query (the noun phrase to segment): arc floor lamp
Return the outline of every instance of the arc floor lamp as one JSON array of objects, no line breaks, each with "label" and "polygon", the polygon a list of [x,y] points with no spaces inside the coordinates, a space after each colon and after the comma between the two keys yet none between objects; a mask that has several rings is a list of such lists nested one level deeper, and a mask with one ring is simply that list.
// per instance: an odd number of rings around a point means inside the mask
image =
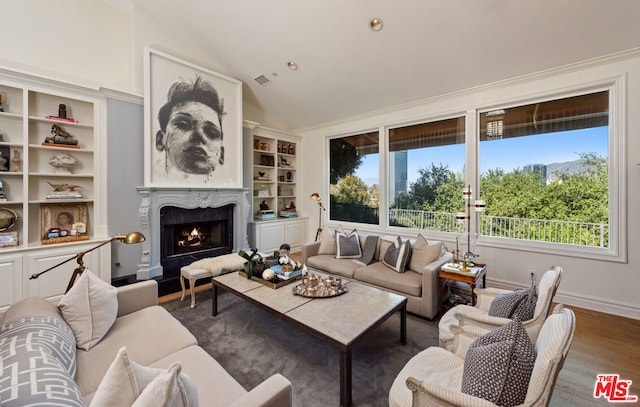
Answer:
[{"label": "arc floor lamp", "polygon": [[326,210],[322,204],[320,195],[317,193],[312,193],[309,198],[317,202],[319,209],[318,228],[316,234],[315,241],[317,241],[322,231],[322,210]]}]

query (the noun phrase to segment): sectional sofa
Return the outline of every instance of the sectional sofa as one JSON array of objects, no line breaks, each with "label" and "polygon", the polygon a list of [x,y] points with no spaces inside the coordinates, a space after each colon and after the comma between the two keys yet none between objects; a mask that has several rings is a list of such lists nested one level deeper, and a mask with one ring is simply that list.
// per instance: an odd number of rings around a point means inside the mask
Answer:
[{"label": "sectional sofa", "polygon": [[[71,325],[66,323],[60,308],[40,297],[32,297],[14,304],[0,319],[0,366],[4,366],[0,382],[0,402],[1,406],[46,405],[90,405],[113,405],[107,393],[111,392],[112,400],[123,401],[131,386],[115,382],[141,370],[148,374],[157,371],[168,371],[179,362],[181,367],[177,368],[180,386],[196,392],[200,406],[292,406],[292,384],[281,375],[275,374],[250,391],[245,390],[219,363],[198,345],[195,337],[164,308],[157,304],[157,283],[152,280],[117,288],[117,316],[105,335],[88,350],[77,348]],[[125,346],[130,363],[125,373],[111,379],[114,383],[104,384],[108,370],[112,369]],[[192,393],[189,397],[182,396],[182,403],[169,405],[195,405]],[[141,394],[135,405],[165,405],[156,400],[140,403]],[[143,390],[139,374],[133,384],[133,388]],[[98,390],[103,393],[96,396]]]},{"label": "sectional sofa", "polygon": [[[419,234],[417,238],[400,238],[403,245],[408,240],[411,247],[400,256],[408,256],[404,269],[396,267],[399,261],[395,255],[389,259],[390,246],[397,246],[398,236],[380,236],[358,233],[359,253],[346,245],[340,250],[339,242],[353,239],[353,232],[346,233],[338,228],[334,230],[325,227],[322,232],[320,241],[303,245],[301,259],[308,268],[347,278],[403,295],[408,298],[407,311],[433,320],[440,310],[438,300],[438,272],[441,266],[453,259],[452,253],[448,252],[445,245],[439,241],[429,241]],[[391,247],[396,249],[395,254],[402,249]],[[371,251],[368,257],[366,251]]]}]

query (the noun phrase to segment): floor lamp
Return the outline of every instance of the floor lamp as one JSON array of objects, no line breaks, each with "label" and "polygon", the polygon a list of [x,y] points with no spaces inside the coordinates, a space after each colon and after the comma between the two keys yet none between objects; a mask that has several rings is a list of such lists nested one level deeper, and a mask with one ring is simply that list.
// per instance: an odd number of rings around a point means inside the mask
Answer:
[{"label": "floor lamp", "polygon": [[[467,245],[467,250],[463,256],[463,271],[468,271],[467,264],[468,261],[479,256],[471,251],[471,229],[470,225],[471,219],[471,208],[473,207],[477,213],[485,210],[486,204],[484,200],[476,200],[472,202],[472,187],[469,185],[463,189],[462,193],[466,203],[466,212],[460,212],[456,213],[456,220],[463,223],[466,219]],[[457,251],[457,244],[456,249]]]},{"label": "floor lamp", "polygon": [[83,257],[85,254],[114,241],[120,241],[126,244],[136,244],[145,241],[144,235],[138,232],[131,232],[125,235],[117,235],[110,239],[105,241],[90,249],[76,254],[76,255],[65,260],[39,273],[32,274],[29,279],[36,279],[41,275],[62,265],[77,258],[78,265],[73,273],[66,289],[65,294],[72,287],[77,277],[84,272],[85,268],[86,268],[83,261]]},{"label": "floor lamp", "polygon": [[315,241],[317,241],[322,231],[322,210],[326,210],[322,204],[320,195],[317,193],[311,193],[310,198],[318,203],[319,209],[318,228],[316,234]]}]

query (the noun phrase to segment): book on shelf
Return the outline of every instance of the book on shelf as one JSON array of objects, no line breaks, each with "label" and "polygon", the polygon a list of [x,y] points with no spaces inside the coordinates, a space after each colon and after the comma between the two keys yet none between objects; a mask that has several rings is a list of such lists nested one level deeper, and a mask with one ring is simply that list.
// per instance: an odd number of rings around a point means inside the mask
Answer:
[{"label": "book on shelf", "polygon": [[297,212],[285,211],[280,211],[280,217],[285,218],[296,218],[298,217],[298,213]]},{"label": "book on shelf", "polygon": [[78,120],[68,118],[64,118],[56,116],[50,115],[45,116],[46,119],[70,123],[78,123]]},{"label": "book on shelf", "polygon": [[46,198],[49,199],[79,199],[83,197],[80,193],[50,193],[52,194],[48,194]]}]

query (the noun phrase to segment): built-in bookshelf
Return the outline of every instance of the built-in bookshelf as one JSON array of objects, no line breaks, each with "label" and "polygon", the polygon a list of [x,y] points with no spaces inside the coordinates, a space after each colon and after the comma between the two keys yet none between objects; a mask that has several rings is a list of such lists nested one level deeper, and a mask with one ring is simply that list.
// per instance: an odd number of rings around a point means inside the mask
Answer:
[{"label": "built-in bookshelf", "polygon": [[299,148],[299,137],[287,133],[255,125],[249,127],[245,121],[244,142],[244,186],[248,188],[251,199],[251,208],[253,223],[250,229],[250,239],[257,248],[267,251],[276,248],[282,243],[289,243],[293,248],[300,247],[305,237],[307,220],[298,212]]}]

